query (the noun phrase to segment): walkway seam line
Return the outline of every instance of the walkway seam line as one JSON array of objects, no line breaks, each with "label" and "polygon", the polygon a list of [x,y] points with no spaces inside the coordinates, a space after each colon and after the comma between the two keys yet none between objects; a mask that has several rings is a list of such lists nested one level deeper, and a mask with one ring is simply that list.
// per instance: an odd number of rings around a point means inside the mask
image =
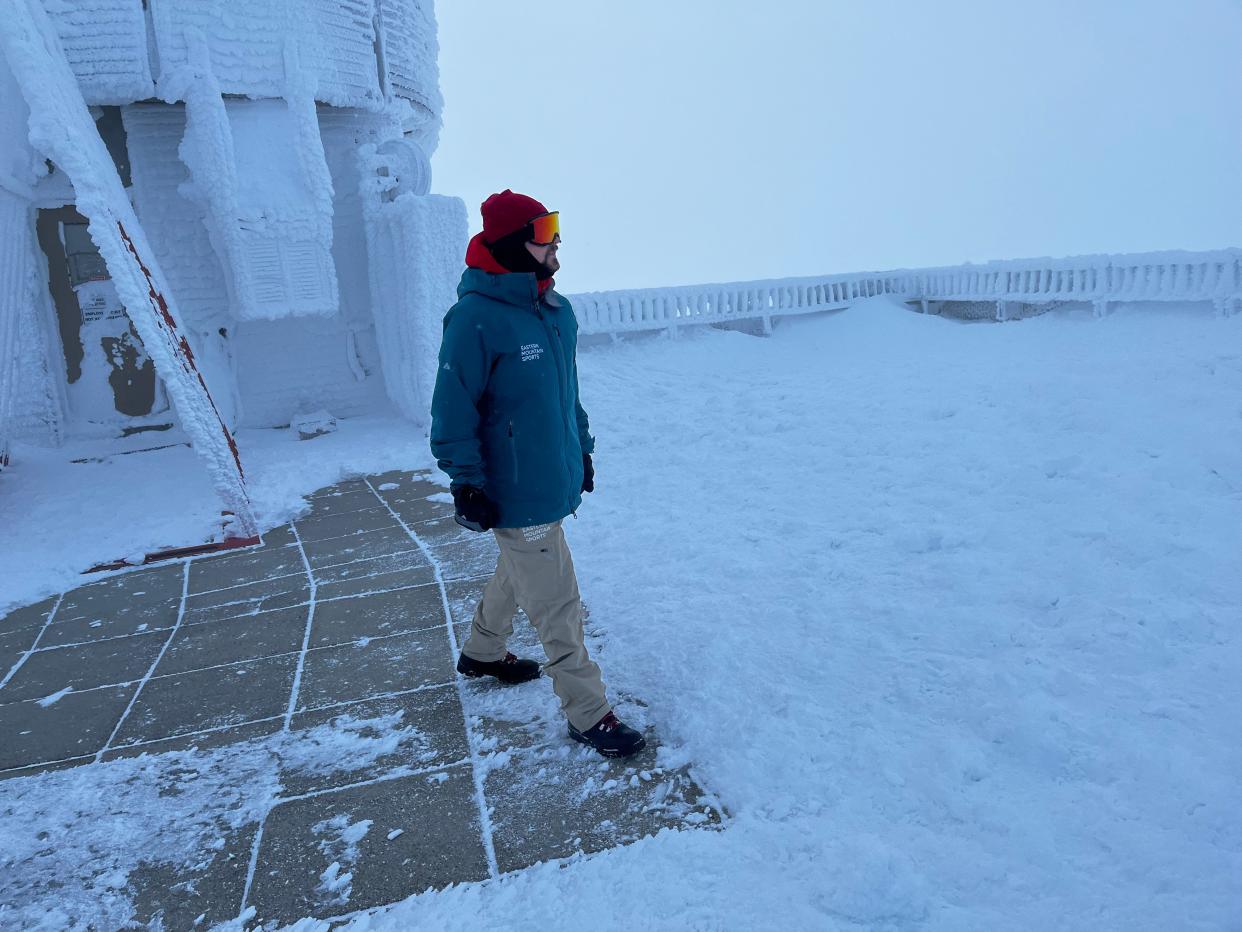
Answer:
[{"label": "walkway seam line", "polygon": [[335,793],[374,785],[415,776],[422,776],[469,765],[469,758],[463,758],[446,763],[428,767],[411,769],[397,768],[389,770],[376,777],[350,783],[336,785],[289,796],[277,796],[273,809],[282,804],[302,801]]},{"label": "walkway seam line", "polygon": [[[479,761],[478,740],[470,723],[465,698],[465,691],[460,678],[455,675],[454,679],[462,712],[475,788],[476,803],[479,811],[480,833],[488,865],[489,877],[495,880],[500,874],[494,846],[492,825],[485,795],[483,771]],[[375,489],[369,478],[363,478],[366,485],[408,534],[431,565],[439,588],[452,661],[456,662],[459,651],[443,573],[440,563],[429,547]]]},{"label": "walkway seam line", "polygon": [[298,547],[309,583],[309,600],[307,604],[307,618],[288,705],[282,730],[288,733],[300,691],[300,686],[313,625],[316,605],[317,584],[300,535],[295,527],[290,525]]},{"label": "walkway seam line", "polygon": [[62,592],[58,597],[56,602],[28,650],[23,653],[0,681],[0,689],[4,688],[12,678],[36,650],[40,641],[51,624],[66,594]]},{"label": "walkway seam line", "polygon": [[[300,536],[294,526],[290,524],[310,587],[307,605],[307,618],[297,665],[290,691],[290,697],[283,719],[281,732],[288,733],[300,691],[300,684],[313,623],[316,600],[316,582]],[[262,840],[268,816],[278,803],[276,796],[268,800],[258,824],[251,852],[237,919],[241,920],[245,913],[252,890]],[[280,767],[279,760],[276,765],[278,784]]]},{"label": "walkway seam line", "polygon": [[177,619],[161,649],[140,682],[108,739],[95,755],[94,762],[99,764],[104,753],[108,751],[127,719],[143,690],[180,629],[186,608],[190,567],[190,560],[183,560],[183,569],[182,593],[180,598]]}]

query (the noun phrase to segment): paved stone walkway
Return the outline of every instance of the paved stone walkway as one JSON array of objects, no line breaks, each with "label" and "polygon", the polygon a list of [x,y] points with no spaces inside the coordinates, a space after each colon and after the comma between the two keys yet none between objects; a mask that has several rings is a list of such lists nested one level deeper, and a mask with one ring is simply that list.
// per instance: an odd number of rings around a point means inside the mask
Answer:
[{"label": "paved stone walkway", "polygon": [[[429,888],[489,879],[536,863],[624,844],[669,826],[719,826],[719,810],[685,770],[659,767],[657,735],[636,759],[609,763],[569,740],[547,678],[515,687],[459,678],[452,669],[477,599],[496,562],[495,539],[458,528],[442,488],[413,473],[390,473],[343,483],[315,494],[308,516],[267,534],[261,547],[117,574],[15,612],[0,621],[0,778],[16,779],[68,768],[107,768],[110,762],[145,755],[175,771],[177,788],[240,761],[229,807],[254,817],[218,815],[215,836],[190,858],[140,854],[121,891],[134,903],[139,923],[160,920],[165,928],[201,927],[246,914],[270,927],[305,916],[334,917],[391,903]],[[523,618],[511,646],[516,653],[543,658],[533,631]],[[622,716],[641,726],[647,721],[641,702],[613,694]],[[275,790],[257,803],[246,794],[265,766]],[[27,866],[0,855],[12,891]],[[35,872],[25,896],[57,895]],[[603,646],[593,638],[592,650],[608,668]],[[0,815],[6,790],[24,785],[0,783]],[[99,800],[99,819],[108,819],[107,800]]]}]

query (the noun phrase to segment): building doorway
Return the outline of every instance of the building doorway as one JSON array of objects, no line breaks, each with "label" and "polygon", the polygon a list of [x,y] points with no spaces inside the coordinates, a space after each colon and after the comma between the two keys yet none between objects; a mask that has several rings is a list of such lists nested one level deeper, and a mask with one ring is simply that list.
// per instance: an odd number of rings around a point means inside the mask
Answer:
[{"label": "building doorway", "polygon": [[116,291],[103,260],[88,233],[87,219],[72,206],[39,210],[36,225],[38,242],[48,261],[49,284],[64,356],[68,433],[124,435],[149,430],[163,430],[172,426],[173,417],[165,389]]}]

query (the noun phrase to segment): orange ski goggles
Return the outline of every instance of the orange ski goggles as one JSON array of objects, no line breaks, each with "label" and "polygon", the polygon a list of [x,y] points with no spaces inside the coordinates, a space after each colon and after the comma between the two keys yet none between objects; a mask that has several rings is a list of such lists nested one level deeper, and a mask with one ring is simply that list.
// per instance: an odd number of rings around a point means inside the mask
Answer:
[{"label": "orange ski goggles", "polygon": [[559,220],[559,212],[554,211],[535,218],[530,223],[532,230],[532,241],[537,245],[548,245],[559,240],[560,233]]}]

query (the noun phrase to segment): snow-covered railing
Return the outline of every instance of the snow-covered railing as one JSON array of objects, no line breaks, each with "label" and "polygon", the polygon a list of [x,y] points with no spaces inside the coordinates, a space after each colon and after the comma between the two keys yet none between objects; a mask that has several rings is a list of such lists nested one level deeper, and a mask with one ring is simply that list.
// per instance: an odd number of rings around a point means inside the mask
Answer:
[{"label": "snow-covered railing", "polygon": [[1006,319],[1009,304],[1037,305],[1070,302],[1087,303],[1102,315],[1110,303],[1141,301],[1210,302],[1223,316],[1234,312],[1242,301],[1242,249],[1229,249],[1210,252],[1172,252],[1013,260],[957,266],[804,278],[588,293],[570,296],[583,334],[617,333],[676,328],[683,325],[757,319],[769,329],[772,318],[845,308],[857,299],[886,293],[920,305],[925,312],[934,301],[995,302],[997,319]]},{"label": "snow-covered railing", "polygon": [[860,298],[891,293],[908,299],[909,280],[903,273],[864,273],[817,277],[587,293],[570,296],[582,334],[616,333],[675,328],[679,326],[739,320],[761,320],[767,328],[773,317],[812,313],[843,308]]},{"label": "snow-covered railing", "polygon": [[999,319],[1005,318],[1005,303],[1042,304],[1069,302],[1089,302],[1099,315],[1105,313],[1109,303],[1127,301],[1211,302],[1220,314],[1231,314],[1242,295],[1242,250],[1231,249],[1209,252],[1171,252],[1090,256],[1055,259],[1017,260],[911,271],[913,292],[920,301],[997,301]]}]

